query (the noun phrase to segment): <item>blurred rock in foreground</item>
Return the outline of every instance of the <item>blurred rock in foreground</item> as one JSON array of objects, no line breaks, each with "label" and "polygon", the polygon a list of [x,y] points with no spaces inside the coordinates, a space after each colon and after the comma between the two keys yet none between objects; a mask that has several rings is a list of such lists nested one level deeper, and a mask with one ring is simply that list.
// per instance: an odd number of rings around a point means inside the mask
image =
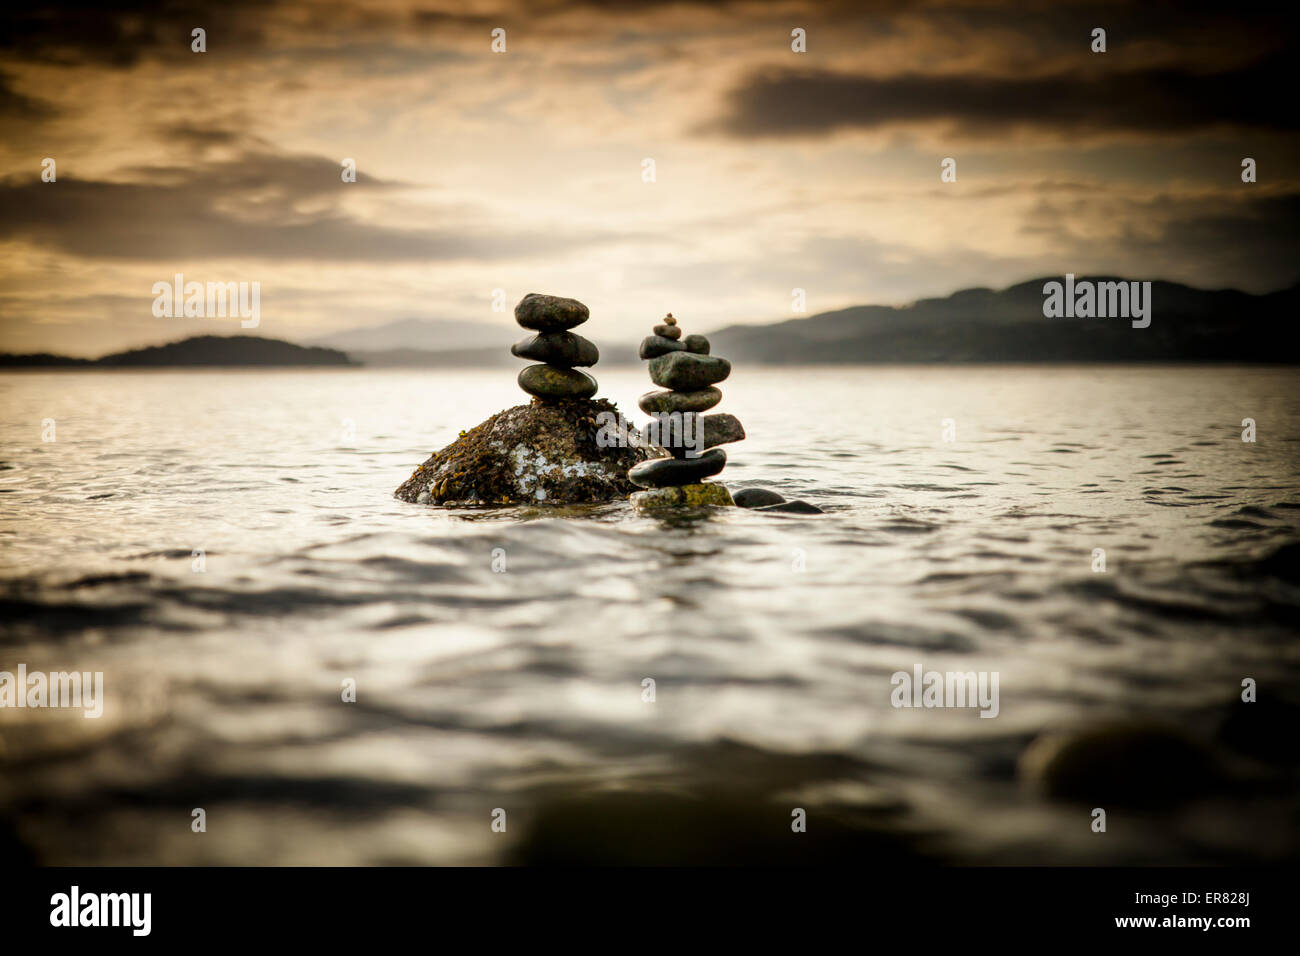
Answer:
[{"label": "blurred rock in foreground", "polygon": [[1167,808],[1223,791],[1228,784],[1224,769],[1211,749],[1180,730],[1153,725],[1120,722],[1098,725],[1073,733],[1047,733],[1035,739],[1020,757],[1021,779],[1050,799],[1108,807]]},{"label": "blurred rock in foreground", "polygon": [[887,827],[867,825],[847,814],[812,810],[805,833],[792,830],[792,807],[772,801],[770,794],[757,792],[701,795],[662,793],[611,792],[553,800],[540,808],[507,862],[524,866],[856,866],[869,859],[873,866],[910,867],[931,863],[919,850],[913,837]]}]

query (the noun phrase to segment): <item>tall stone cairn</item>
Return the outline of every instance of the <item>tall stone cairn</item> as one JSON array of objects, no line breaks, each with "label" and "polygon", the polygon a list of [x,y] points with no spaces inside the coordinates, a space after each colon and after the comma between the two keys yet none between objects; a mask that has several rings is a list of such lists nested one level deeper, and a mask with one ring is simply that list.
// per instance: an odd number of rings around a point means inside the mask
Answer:
[{"label": "tall stone cairn", "polygon": [[664,390],[645,393],[637,402],[642,411],[656,419],[649,430],[659,446],[669,451],[669,456],[642,462],[629,469],[628,480],[648,490],[633,496],[638,506],[649,507],[680,505],[733,505],[732,497],[724,485],[704,480],[721,472],[726,463],[726,452],[718,446],[745,439],[745,432],[739,420],[731,414],[701,415],[721,401],[722,393],[715,385],[728,377],[732,367],[726,359],[709,355],[710,345],[704,335],[693,334],[682,338],[682,330],[670,312],[641,343],[639,356],[648,361],[651,380]]}]

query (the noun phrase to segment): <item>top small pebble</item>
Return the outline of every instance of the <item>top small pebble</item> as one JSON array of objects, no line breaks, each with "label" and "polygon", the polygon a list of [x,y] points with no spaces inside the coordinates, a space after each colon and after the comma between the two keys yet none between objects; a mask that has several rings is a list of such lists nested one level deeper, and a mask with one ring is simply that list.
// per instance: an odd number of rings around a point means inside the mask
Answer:
[{"label": "top small pebble", "polygon": [[586,322],[589,317],[589,311],[587,306],[575,299],[535,293],[529,293],[516,306],[514,312],[517,323],[524,328],[540,332],[549,332],[566,330]]}]

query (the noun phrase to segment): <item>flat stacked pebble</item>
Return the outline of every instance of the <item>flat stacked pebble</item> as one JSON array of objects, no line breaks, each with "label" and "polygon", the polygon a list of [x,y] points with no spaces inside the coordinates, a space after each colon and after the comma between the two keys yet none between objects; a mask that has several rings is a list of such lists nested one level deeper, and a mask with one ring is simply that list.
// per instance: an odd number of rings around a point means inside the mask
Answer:
[{"label": "flat stacked pebble", "polygon": [[587,321],[589,317],[588,307],[575,299],[529,292],[516,306],[514,312],[517,323],[525,329],[537,333],[520,340],[510,350],[515,356],[541,363],[527,366],[520,373],[517,381],[522,390],[544,402],[568,399],[588,399],[596,393],[598,384],[594,377],[576,368],[595,366],[600,355],[594,343],[569,330]]},{"label": "flat stacked pebble", "polygon": [[[701,415],[721,401],[722,392],[714,386],[728,377],[732,366],[726,359],[710,355],[709,341],[702,335],[682,336],[682,330],[671,313],[641,343],[639,356],[648,361],[651,380],[665,390],[648,392],[639,398],[638,405],[646,414],[682,413],[682,429],[660,428],[660,444],[671,456],[642,462],[630,469],[627,477],[635,484],[649,490],[634,496],[639,506],[720,504],[734,504],[725,486],[703,480],[721,472],[726,463],[726,453],[718,445],[743,440],[746,435],[740,421],[730,414]],[[693,445],[685,444],[685,435],[693,435],[699,440]]]}]

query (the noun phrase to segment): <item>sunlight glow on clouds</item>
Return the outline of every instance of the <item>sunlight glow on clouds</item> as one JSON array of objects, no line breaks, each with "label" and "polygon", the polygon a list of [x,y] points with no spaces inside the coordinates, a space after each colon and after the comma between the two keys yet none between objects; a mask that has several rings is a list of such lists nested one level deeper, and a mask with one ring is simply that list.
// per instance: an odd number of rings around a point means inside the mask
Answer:
[{"label": "sunlight glow on clouds", "polygon": [[[490,311],[491,290],[554,292],[583,298],[605,337],[633,339],[668,309],[700,328],[789,318],[791,288],[807,288],[810,313],[868,302],[897,303],[973,285],[1005,285],[1037,275],[1096,270],[1264,292],[1296,281],[1294,223],[1300,180],[1296,107],[1270,93],[1295,52],[1290,34],[1263,10],[1225,18],[1168,4],[882,3],[648,3],[210,3],[193,1],[123,12],[55,4],[0,13],[0,349],[95,354],[195,332],[152,319],[150,285],[179,271],[200,279],[260,280],[264,297],[262,334],[299,340],[406,317],[504,320]],[[1090,54],[1087,33],[1099,18],[1109,27],[1109,52]],[[1245,187],[1238,178],[1241,156],[1259,160],[1261,182]],[[957,158],[958,182],[939,183],[939,159]],[[190,52],[191,27],[207,28],[207,54]],[[808,53],[790,52],[791,27],[808,30]],[[40,182],[40,159],[56,158],[58,182]],[[491,53],[491,29],[507,29],[507,53]],[[357,183],[340,181],[343,158],[357,160]],[[656,181],[642,182],[642,159],[655,159]]]}]

